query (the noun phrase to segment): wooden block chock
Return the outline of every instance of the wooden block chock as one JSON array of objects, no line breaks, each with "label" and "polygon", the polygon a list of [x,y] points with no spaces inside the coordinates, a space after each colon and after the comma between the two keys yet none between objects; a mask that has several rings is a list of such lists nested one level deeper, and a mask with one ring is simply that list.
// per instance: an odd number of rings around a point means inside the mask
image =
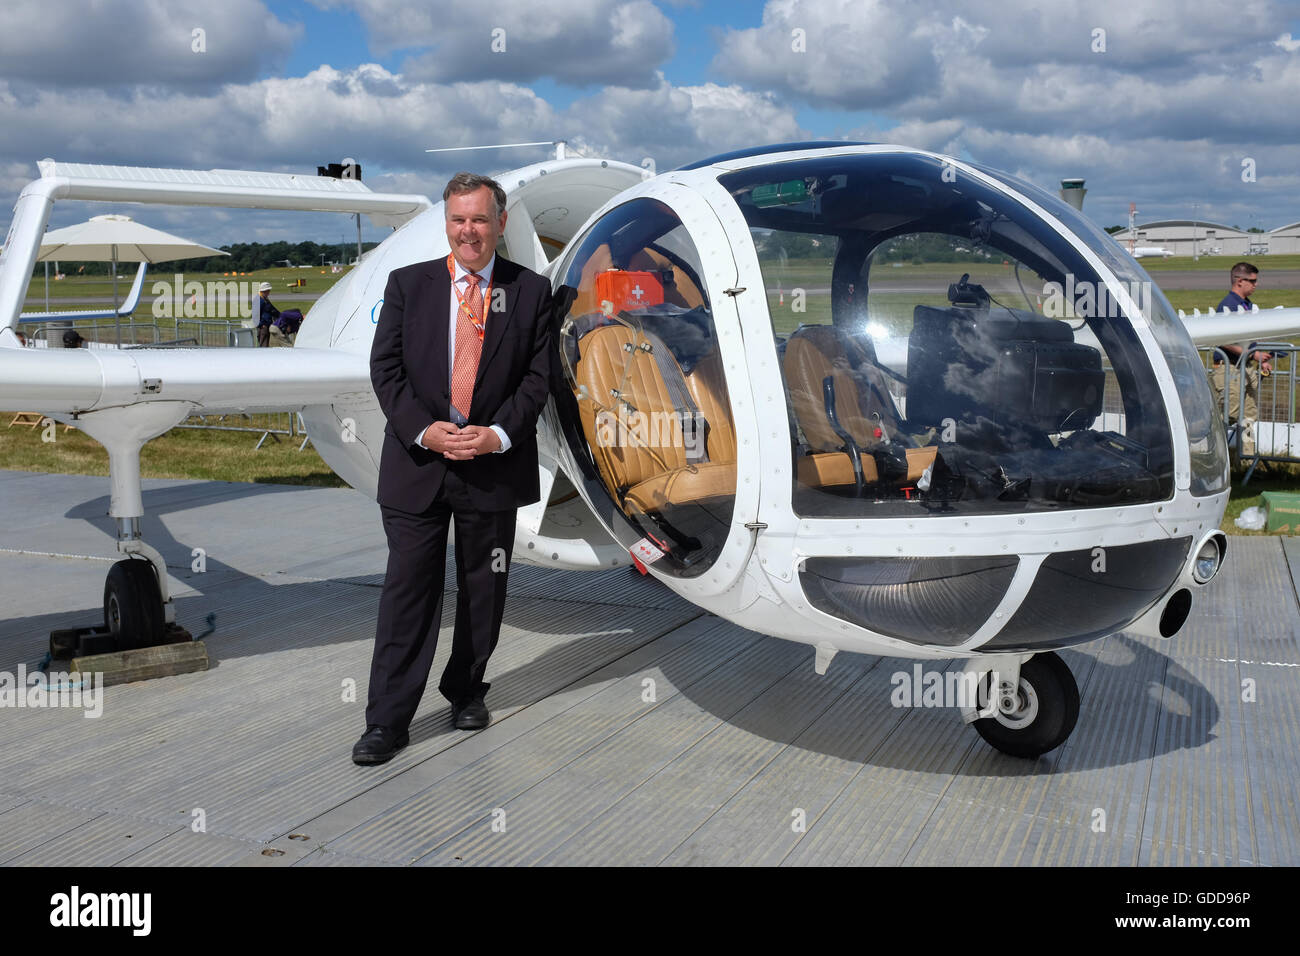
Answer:
[{"label": "wooden block chock", "polygon": [[104,687],[131,682],[208,670],[209,662],[206,646],[203,641],[190,641],[72,658],[71,671],[88,674],[101,673]]}]

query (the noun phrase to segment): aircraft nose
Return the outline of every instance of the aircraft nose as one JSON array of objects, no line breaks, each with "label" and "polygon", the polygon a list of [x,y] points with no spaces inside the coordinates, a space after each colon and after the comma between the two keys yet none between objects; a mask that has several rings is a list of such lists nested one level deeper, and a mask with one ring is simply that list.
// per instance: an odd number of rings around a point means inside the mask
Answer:
[{"label": "aircraft nose", "polygon": [[[809,557],[798,577],[812,608],[834,617],[918,646],[951,647],[964,643],[984,625],[1006,594],[1021,559],[1006,555],[959,557]],[[1124,628],[1165,595],[1177,581],[1188,558],[1193,538],[1183,537],[1107,547],[1099,557],[1097,548],[1058,551],[1046,556],[1017,607],[1006,609],[1006,623],[980,648],[1000,652],[1035,652],[1089,641]]]}]

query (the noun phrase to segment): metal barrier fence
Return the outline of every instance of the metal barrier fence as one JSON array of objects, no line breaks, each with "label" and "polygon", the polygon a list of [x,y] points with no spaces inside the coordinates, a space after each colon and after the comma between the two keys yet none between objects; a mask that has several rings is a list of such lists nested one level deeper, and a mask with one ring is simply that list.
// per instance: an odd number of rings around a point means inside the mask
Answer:
[{"label": "metal barrier fence", "polygon": [[250,347],[256,345],[255,329],[245,328],[241,320],[177,318],[176,323],[176,338],[187,337],[194,338],[201,347]]},{"label": "metal barrier fence", "polygon": [[[174,328],[169,325],[160,327],[157,322],[135,322],[121,324],[121,348],[150,346],[251,347],[256,346],[256,329],[245,328],[239,320],[181,319],[176,320]],[[117,327],[112,323],[60,322],[56,320],[25,331],[30,341],[50,343],[51,337],[60,342],[64,332],[74,328],[88,343],[115,346],[117,341]]]},{"label": "metal barrier fence", "polygon": [[[97,323],[89,324],[80,321],[76,323],[54,321],[36,326],[29,330],[23,329],[31,343],[45,342],[48,348],[52,335],[62,348],[62,337],[65,332],[74,328],[88,343],[116,346],[118,328],[112,323]],[[156,323],[135,322],[121,324],[121,337],[122,347],[159,345],[169,341],[162,338],[161,332],[171,332],[170,328],[162,331]]]},{"label": "metal barrier fence", "polygon": [[[1222,392],[1215,397],[1221,401],[1222,418],[1228,431],[1229,449],[1247,469],[1242,481],[1243,487],[1248,483],[1259,463],[1264,461],[1285,464],[1300,464],[1300,424],[1297,420],[1297,394],[1296,357],[1300,347],[1290,342],[1257,341],[1249,343],[1235,362],[1219,347],[1203,347],[1199,349],[1211,380],[1213,391],[1218,391],[1214,378],[1217,369],[1222,368],[1224,375]],[[1250,359],[1253,354],[1261,351],[1272,352],[1271,373],[1265,374],[1258,363]]]},{"label": "metal barrier fence", "polygon": [[254,449],[260,449],[269,438],[278,444],[281,436],[292,438],[302,437],[299,451],[305,448],[309,438],[300,415],[295,410],[269,413],[247,414],[242,413],[222,415],[193,415],[175,427],[181,428],[261,434]]},{"label": "metal barrier fence", "polygon": [[[299,447],[300,451],[304,449],[308,441],[304,424],[298,412],[286,411],[270,413],[209,416],[202,415],[192,416],[176,427],[208,430],[242,432],[260,435],[255,448],[259,450],[268,439],[278,443],[282,437],[297,438],[300,434],[303,439]],[[184,335],[194,338],[200,347],[256,347],[256,329],[245,327],[241,320],[180,318],[176,320],[177,337]]]}]

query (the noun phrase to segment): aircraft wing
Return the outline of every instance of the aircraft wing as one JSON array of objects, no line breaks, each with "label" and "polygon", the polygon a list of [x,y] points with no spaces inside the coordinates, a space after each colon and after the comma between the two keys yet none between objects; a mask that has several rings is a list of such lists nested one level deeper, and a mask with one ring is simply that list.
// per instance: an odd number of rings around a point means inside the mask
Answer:
[{"label": "aircraft wing", "polygon": [[1254,341],[1270,341],[1300,335],[1300,308],[1275,308],[1267,310],[1244,311],[1201,314],[1197,312],[1190,316],[1180,313],[1183,323],[1197,346],[1209,346],[1225,344],[1247,344]]},{"label": "aircraft wing", "polygon": [[104,318],[129,318],[137,308],[147,270],[147,263],[141,262],[138,267],[136,277],[125,300],[117,309],[97,309],[73,311],[57,311],[30,313],[23,313],[18,316],[19,323],[33,323],[53,321],[65,321]]},{"label": "aircraft wing", "polygon": [[293,410],[308,406],[351,401],[373,403],[368,356],[327,349],[61,349],[48,350],[0,348],[0,409],[51,414],[68,414],[154,402],[185,402],[194,406],[194,413],[214,414]]},{"label": "aircraft wing", "polygon": [[78,200],[357,213],[365,213],[377,224],[400,226],[432,205],[427,196],[373,192],[358,180],[234,170],[203,171],[65,163],[42,159],[38,164],[42,177],[26,185],[14,207],[14,217],[0,257],[0,326],[16,326],[41,243],[55,200]]}]

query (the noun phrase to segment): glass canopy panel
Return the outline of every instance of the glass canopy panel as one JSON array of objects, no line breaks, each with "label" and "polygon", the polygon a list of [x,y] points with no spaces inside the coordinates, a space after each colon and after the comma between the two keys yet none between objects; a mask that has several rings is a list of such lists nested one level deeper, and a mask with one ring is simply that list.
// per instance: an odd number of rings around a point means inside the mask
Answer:
[{"label": "glass canopy panel", "polygon": [[1205,497],[1228,488],[1228,454],[1225,431],[1194,344],[1169,300],[1138,262],[1110,236],[1075,209],[1039,187],[983,166],[977,166],[982,172],[1011,186],[1048,211],[1079,236],[1135,295],[1133,296],[1148,318],[1154,336],[1175,380],[1182,413],[1189,438],[1192,494]]},{"label": "glass canopy panel", "polygon": [[995,513],[1118,505],[1167,499],[1173,494],[1173,451],[1167,414],[1150,362],[1126,313],[1073,245],[1020,203],[934,158],[884,153],[777,162],[719,176],[750,226],[766,292],[786,393],[794,477],[793,508],[801,517],[935,513]]},{"label": "glass canopy panel", "polygon": [[698,251],[676,213],[661,201],[637,199],[616,207],[596,222],[571,252],[557,274],[562,384],[557,397],[570,449],[587,476],[587,487],[621,544],[633,551],[642,540],[641,555],[664,552],[655,567],[676,576],[696,576],[712,565],[729,533],[736,488],[736,437],[718,342]]}]

